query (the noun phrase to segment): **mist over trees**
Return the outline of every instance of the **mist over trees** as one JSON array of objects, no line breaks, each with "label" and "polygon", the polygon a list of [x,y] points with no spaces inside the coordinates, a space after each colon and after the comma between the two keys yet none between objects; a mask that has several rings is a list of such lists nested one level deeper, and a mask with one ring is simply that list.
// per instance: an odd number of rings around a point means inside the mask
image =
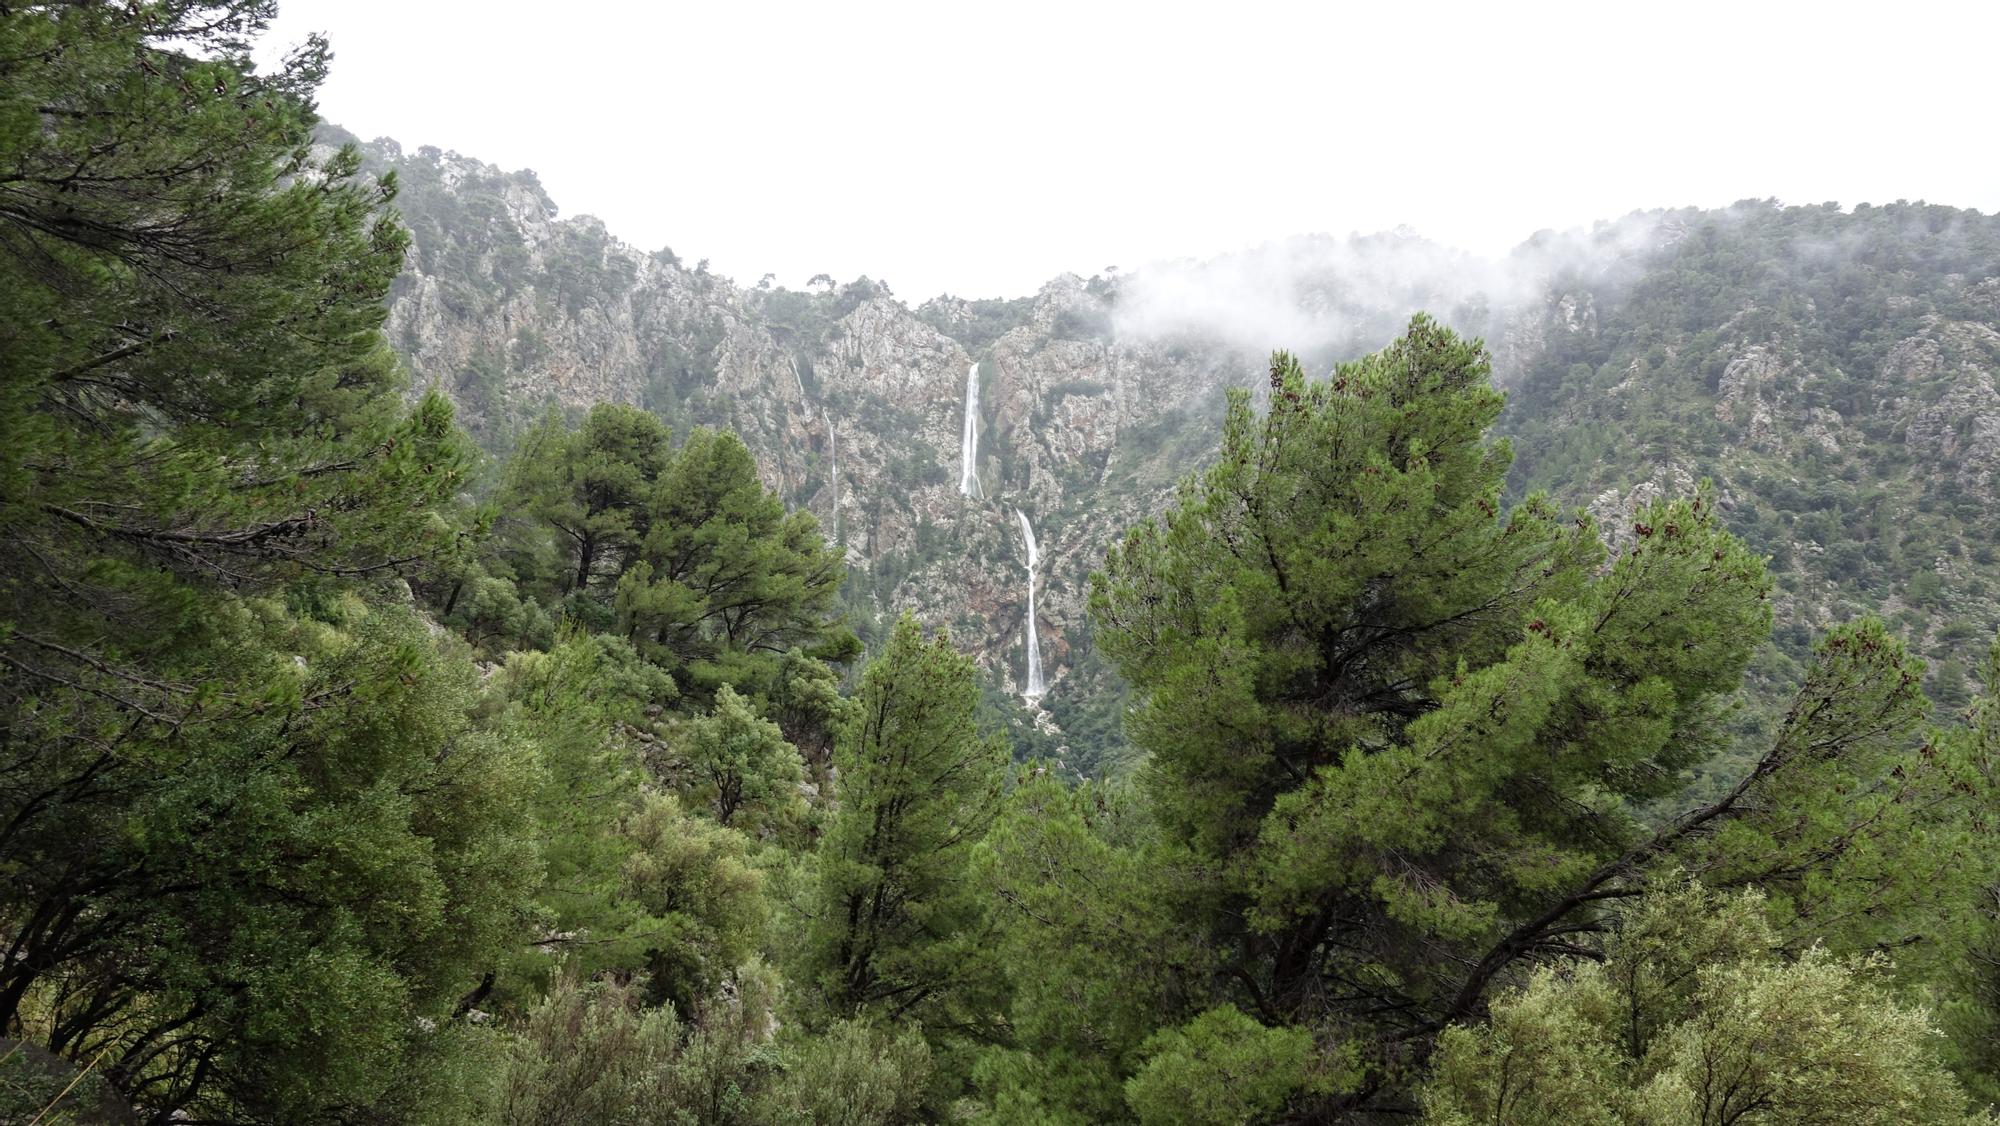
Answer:
[{"label": "mist over trees", "polygon": [[[482,456],[441,394],[413,394],[382,325],[409,243],[393,178],[365,175],[357,149],[313,144],[313,93],[329,62],[318,40],[261,74],[248,57],[273,5],[226,2],[0,8],[0,1120],[34,1122],[701,1124],[1509,1122],[1678,1123],[1983,1122],[2000,1091],[1992,823],[2000,755],[2000,643],[1931,700],[1925,664],[1884,620],[1793,621],[1770,555],[1730,529],[1737,499],[1706,483],[1651,499],[1612,525],[1530,486],[1595,449],[1576,437],[1520,449],[1495,433],[1509,407],[1484,343],[1420,313],[1384,348],[1322,371],[1275,352],[1264,388],[1229,394],[1219,448],[1110,550],[1090,584],[1091,640],[1125,691],[1106,705],[1138,754],[1095,779],[1010,756],[976,662],[911,614],[866,621],[843,596],[845,550],[768,486],[741,437],[618,403],[544,415],[499,456]],[[1737,299],[1694,310],[1642,288],[1633,307],[1707,322]],[[1574,381],[1592,387],[1613,360],[1576,341]],[[992,335],[1022,308],[989,302],[970,331]],[[1860,329],[1821,342],[1842,357],[1882,345]],[[1680,380],[1700,373],[1666,351],[1644,360]],[[1942,585],[1907,612],[1950,611]],[[1773,630],[1798,642],[1768,663]]]}]

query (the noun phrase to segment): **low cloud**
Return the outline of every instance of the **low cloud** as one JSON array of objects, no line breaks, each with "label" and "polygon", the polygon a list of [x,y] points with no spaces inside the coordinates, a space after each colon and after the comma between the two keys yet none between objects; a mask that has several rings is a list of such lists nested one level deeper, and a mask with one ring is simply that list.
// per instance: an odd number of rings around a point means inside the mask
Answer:
[{"label": "low cloud", "polygon": [[1392,337],[1414,312],[1425,311],[1475,335],[1496,330],[1510,313],[1541,300],[1552,283],[1570,277],[1584,284],[1600,283],[1674,235],[1673,213],[1649,211],[1587,230],[1540,233],[1503,258],[1481,257],[1428,240],[1407,229],[1365,236],[1302,236],[1203,261],[1184,260],[1151,264],[1120,278],[1111,317],[1117,334],[1125,338],[1203,340],[1253,352],[1284,348],[1315,356],[1365,351]]}]

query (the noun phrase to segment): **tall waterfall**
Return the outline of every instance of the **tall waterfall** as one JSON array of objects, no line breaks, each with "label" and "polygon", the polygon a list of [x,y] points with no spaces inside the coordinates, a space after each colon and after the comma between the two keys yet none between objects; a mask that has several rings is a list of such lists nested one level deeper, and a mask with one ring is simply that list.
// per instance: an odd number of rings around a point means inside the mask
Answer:
[{"label": "tall waterfall", "polygon": [[[822,421],[829,447],[829,484],[832,495],[832,522],[834,543],[839,543],[841,536],[840,482],[838,460],[837,440],[826,406],[822,401],[821,406]],[[790,367],[801,399],[809,408],[810,400],[802,376],[796,355],[790,358]]]},{"label": "tall waterfall", "polygon": [[1017,508],[1017,513],[1027,552],[1028,584],[1028,603],[1025,626],[1027,645],[1027,663],[1026,682],[1022,694],[1026,699],[1033,700],[1043,695],[1045,690],[1035,613],[1035,578],[1038,561],[1038,548],[1034,533],[1027,517]]},{"label": "tall waterfall", "polygon": [[979,391],[978,364],[974,362],[969,369],[965,400],[965,408],[962,435],[962,465],[960,487],[961,494],[968,497],[980,496],[980,486],[977,474],[977,462]]}]

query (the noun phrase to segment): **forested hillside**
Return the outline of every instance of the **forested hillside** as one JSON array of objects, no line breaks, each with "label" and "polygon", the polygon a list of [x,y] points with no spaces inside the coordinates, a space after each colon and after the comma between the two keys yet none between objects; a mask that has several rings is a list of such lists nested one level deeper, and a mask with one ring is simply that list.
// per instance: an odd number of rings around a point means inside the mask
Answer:
[{"label": "forested hillside", "polygon": [[[1227,387],[1258,388],[1268,347],[1293,346],[1320,368],[1380,347],[1420,308],[1490,342],[1510,404],[1499,430],[1520,440],[1512,496],[1540,487],[1620,530],[1635,504],[1713,478],[1728,527],[1770,557],[1788,622],[1756,664],[1756,704],[1768,712],[1796,680],[1814,629],[1878,612],[1929,661],[1930,688],[1948,708],[1968,700],[1978,641],[2000,625],[1992,473],[1999,460],[2000,219],[1938,206],[1789,207],[1750,201],[1725,210],[1639,213],[1591,232],[1537,236],[1501,262],[1474,260],[1403,234],[1357,239],[1302,238],[1229,258],[1091,279],[1057,279],[1031,300],[929,302],[912,311],[868,278],[799,291],[734,285],[665,254],[639,255],[587,218],[564,221],[533,179],[432,149],[409,155],[387,141],[365,147],[375,165],[399,170],[416,248],[393,301],[392,332],[422,382],[453,397],[490,450],[505,451],[550,402],[574,411],[606,399],[644,405],[672,421],[722,426],[743,435],[769,484],[791,503],[812,509],[847,550],[849,607],[863,622],[907,609],[956,631],[1000,691],[1020,684],[1025,596],[1010,506],[1030,514],[1046,547],[1039,610],[1053,681],[1042,735],[1001,707],[1022,754],[1059,748],[1086,772],[1122,759],[1109,672],[1096,657],[1082,601],[1089,574],[1124,526],[1164,505],[1172,481],[1213,450]],[[954,490],[967,363],[979,360],[982,496],[963,498]]]},{"label": "forested hillside", "polygon": [[[1994,638],[1995,219],[1943,208],[1738,208],[1638,216],[1483,267],[1403,236],[1300,242],[1175,274],[1057,279],[1031,300],[900,303],[875,281],[745,289],[556,213],[533,180],[447,154],[337,143],[311,102],[330,60],[318,39],[261,73],[250,61],[269,3],[0,7],[0,1122],[998,1125],[1005,1123],[1991,1123],[2000,1085],[1994,813],[2000,774],[2000,645]],[[1026,631],[1038,629],[1054,685],[1019,704]],[[1189,304],[1251,277],[1279,311]],[[1278,326],[1305,337],[1261,358],[1242,337]]]},{"label": "forested hillside", "polygon": [[1633,284],[1599,292],[1586,330],[1554,334],[1514,384],[1506,426],[1523,450],[1516,487],[1540,487],[1605,509],[1633,489],[1683,489],[1701,476],[1715,479],[1732,530],[1770,557],[1784,618],[1777,641],[1792,661],[1803,659],[1813,631],[1866,610],[1881,614],[1932,663],[1932,694],[1952,709],[1968,700],[1969,642],[1983,639],[2000,623],[2000,488],[2000,389],[2000,221],[1974,212],[1920,204],[1838,209],[1747,203],[1722,212],[1690,215]]}]

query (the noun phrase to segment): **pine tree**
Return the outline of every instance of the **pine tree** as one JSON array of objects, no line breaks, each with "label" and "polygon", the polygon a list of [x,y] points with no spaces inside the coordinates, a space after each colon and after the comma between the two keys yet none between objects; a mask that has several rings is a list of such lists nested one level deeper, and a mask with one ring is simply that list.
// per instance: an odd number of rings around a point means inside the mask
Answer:
[{"label": "pine tree", "polygon": [[1501,407],[1478,348],[1420,317],[1392,348],[1311,383],[1286,356],[1273,361],[1271,410],[1259,421],[1241,395],[1232,403],[1218,466],[1187,486],[1163,525],[1144,524],[1112,555],[1091,599],[1099,639],[1140,693],[1131,731],[1151,755],[1143,782],[1168,831],[1211,876],[1189,907],[1209,913],[1244,1002],[1267,1023],[1316,1023],[1369,1039],[1414,1032],[1457,992],[1456,969],[1437,949],[1478,949],[1509,915],[1630,848],[1642,831],[1626,804],[1669,794],[1715,742],[1710,720],[1769,621],[1762,566],[1722,531],[1706,498],[1662,503],[1639,516],[1643,545],[1596,575],[1603,555],[1587,519],[1565,517],[1537,497],[1501,513],[1508,447],[1483,438]]},{"label": "pine tree", "polygon": [[846,569],[838,552],[826,544],[810,512],[789,512],[762,484],[750,452],[735,435],[697,428],[678,449],[652,489],[649,502],[650,529],[617,586],[615,603],[620,628],[645,653],[705,697],[726,682],[755,695],[767,694],[788,650],[799,646],[815,657],[843,660],[857,649],[850,633],[833,623],[835,600]]},{"label": "pine tree", "polygon": [[[840,554],[825,543],[810,512],[789,513],[759,478],[755,459],[735,435],[697,428],[675,449],[662,422],[635,407],[601,403],[575,428],[553,414],[528,435],[506,465],[502,520],[490,571],[516,577],[518,591],[589,629],[623,634],[649,660],[670,671],[691,699],[707,702],[723,684],[757,697],[768,697],[790,649],[801,649],[808,658],[842,661],[852,658],[859,645],[837,621],[836,598],[846,571]],[[503,619],[512,617],[504,599],[488,597]],[[432,592],[456,610],[451,592]],[[466,569],[477,596],[480,573]]]},{"label": "pine tree", "polygon": [[412,1019],[442,1016],[503,945],[538,865],[518,804],[535,771],[519,742],[469,724],[473,682],[463,650],[432,638],[408,609],[381,605],[400,569],[458,552],[472,527],[456,508],[471,462],[447,404],[432,395],[405,409],[399,367],[378,329],[408,241],[388,208],[396,185],[362,176],[357,152],[313,146],[311,92],[326,70],[327,46],[316,38],[264,75],[249,60],[271,3],[35,4],[0,10],[0,864],[0,1026],[86,1064],[152,1118],[306,1120],[337,1104],[363,1117],[393,1094],[401,1068],[435,1044]]},{"label": "pine tree", "polygon": [[905,615],[863,675],[857,716],[836,744],[836,809],[814,856],[816,880],[800,981],[816,989],[828,1012],[844,1017],[865,1013],[920,1019],[950,1012],[981,933],[985,909],[981,889],[969,878],[970,863],[998,803],[1004,754],[998,742],[975,729],[978,689],[970,659],[954,652],[944,634],[927,641],[916,622]]},{"label": "pine tree", "polygon": [[[1634,515],[1631,547],[1608,563],[1590,521],[1533,496],[1502,510],[1508,446],[1484,437],[1501,407],[1481,349],[1420,316],[1389,349],[1311,382],[1288,356],[1274,358],[1268,411],[1233,396],[1217,465],[1186,483],[1164,519],[1142,523],[1110,556],[1091,593],[1096,639],[1134,688],[1128,730],[1149,755],[1137,780],[1154,828],[1124,847],[1158,877],[1130,909],[1059,908],[1018,881],[1009,930],[1054,932],[1040,945],[1101,948],[1112,923],[1166,937],[1169,918],[1197,938],[1136,944],[1125,980],[1147,995],[1097,998],[1077,1019],[1111,1029],[1146,1011],[1194,1036],[1226,1004],[1263,1029],[1309,1028],[1314,1046],[1285,1095],[1286,1113],[1320,1119],[1396,1101],[1442,1027],[1478,1018],[1496,988],[1597,933],[1607,906],[1643,891],[1650,869],[1677,858],[1752,884],[1849,862],[1880,862],[1848,829],[1858,823],[1815,771],[1876,779],[1915,755],[1895,738],[1922,698],[1898,651],[1865,622],[1830,638],[1791,718],[1730,793],[1671,818],[1657,812],[1724,743],[1721,718],[1770,619],[1764,565],[1723,530],[1711,495],[1660,500]],[[1061,857],[1076,830],[1060,817],[1006,845],[1014,855]],[[1812,826],[1786,862],[1744,839]],[[1154,1039],[1135,1061],[1130,1035],[1111,1042],[1129,1069],[1182,1041]],[[1805,823],[1784,816],[1804,800],[1821,812]]]},{"label": "pine tree", "polygon": [[571,429],[560,416],[551,414],[522,439],[510,463],[502,495],[512,523],[554,530],[554,543],[534,552],[555,558],[554,574],[537,575],[539,568],[524,559],[521,578],[536,579],[560,592],[591,592],[596,586],[614,586],[650,527],[649,498],[669,458],[669,432],[655,416],[633,407],[607,403],[594,407],[580,426]]}]

